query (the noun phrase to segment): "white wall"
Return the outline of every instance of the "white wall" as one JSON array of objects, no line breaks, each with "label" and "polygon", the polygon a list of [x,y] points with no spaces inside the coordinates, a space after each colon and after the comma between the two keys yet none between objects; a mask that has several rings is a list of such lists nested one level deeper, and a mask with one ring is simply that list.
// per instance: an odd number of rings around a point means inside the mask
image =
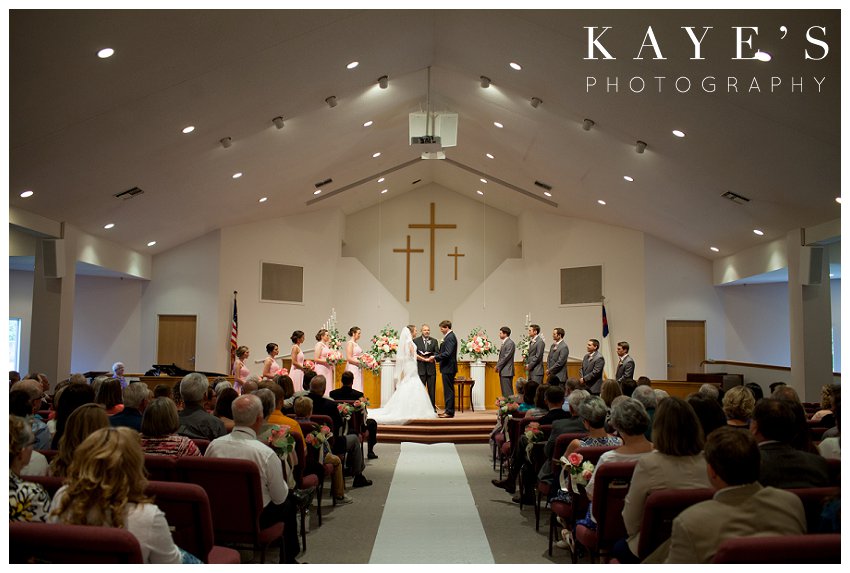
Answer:
[{"label": "white wall", "polygon": [[32,306],[34,272],[25,271],[9,271],[9,318],[21,318],[20,362],[19,369],[22,375],[29,373],[30,338],[31,330]]},{"label": "white wall", "polygon": [[831,307],[832,321],[833,343],[834,354],[833,355],[833,368],[834,372],[841,372],[841,279],[834,279],[830,281],[831,295]]},{"label": "white wall", "polygon": [[128,373],[140,373],[150,368],[150,364],[142,363],[140,358],[141,316],[141,295],[144,281],[127,279],[86,276],[76,276],[71,372],[83,372],[93,370],[109,370],[114,362],[122,360]]},{"label": "white wall", "polygon": [[718,287],[726,319],[726,335],[724,360],[737,361],[779,366],[790,366],[790,335],[788,283],[767,283]]},{"label": "white wall", "polygon": [[666,379],[666,320],[706,320],[706,357],[717,359],[725,355],[725,322],[721,300],[712,279],[712,262],[679,249],[673,245],[649,235],[645,235],[645,267],[646,317],[645,332],[648,357],[648,369],[642,372],[638,363],[638,375],[644,374],[654,379]]}]

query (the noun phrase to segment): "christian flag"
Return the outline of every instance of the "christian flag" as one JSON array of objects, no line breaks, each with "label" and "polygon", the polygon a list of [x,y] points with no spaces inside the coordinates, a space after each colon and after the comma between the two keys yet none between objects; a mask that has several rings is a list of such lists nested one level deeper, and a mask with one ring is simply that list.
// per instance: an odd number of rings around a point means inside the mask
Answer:
[{"label": "christian flag", "polygon": [[232,317],[230,337],[230,366],[231,372],[235,360],[236,350],[238,346],[238,317],[237,308],[236,291],[234,291],[233,312]]},{"label": "christian flag", "polygon": [[600,351],[605,360],[605,368],[606,374],[604,374],[604,378],[613,378],[616,371],[616,363],[612,351],[610,341],[608,320],[605,306],[603,302],[602,307],[602,334],[603,338],[601,342],[601,346]]}]

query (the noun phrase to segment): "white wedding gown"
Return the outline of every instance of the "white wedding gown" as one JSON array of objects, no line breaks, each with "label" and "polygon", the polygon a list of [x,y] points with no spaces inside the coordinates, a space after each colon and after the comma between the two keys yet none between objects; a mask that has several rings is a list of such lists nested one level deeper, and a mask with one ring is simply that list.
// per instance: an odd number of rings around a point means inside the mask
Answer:
[{"label": "white wedding gown", "polygon": [[368,411],[368,417],[381,424],[404,425],[412,420],[423,419],[435,419],[437,415],[432,405],[426,389],[418,375],[415,349],[410,332],[405,326],[401,332],[396,360],[394,379],[395,391],[384,407]]}]

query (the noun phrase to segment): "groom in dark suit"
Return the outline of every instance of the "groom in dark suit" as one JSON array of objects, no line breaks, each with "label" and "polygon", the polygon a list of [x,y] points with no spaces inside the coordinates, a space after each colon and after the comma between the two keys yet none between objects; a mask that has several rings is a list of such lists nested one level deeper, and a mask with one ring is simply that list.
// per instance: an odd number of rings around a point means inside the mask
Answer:
[{"label": "groom in dark suit", "polygon": [[455,334],[451,331],[452,325],[451,321],[443,320],[440,324],[440,329],[445,337],[437,355],[430,360],[440,362],[440,371],[442,376],[442,380],[445,402],[445,411],[438,416],[442,418],[454,418],[454,381],[457,371],[457,340]]},{"label": "groom in dark suit", "polygon": [[435,400],[436,392],[436,364],[429,359],[436,354],[437,348],[437,341],[430,337],[430,326],[424,323],[421,328],[421,335],[413,339],[413,341],[417,351],[416,356],[418,372],[420,378],[423,384],[427,389],[434,411],[436,412]]}]

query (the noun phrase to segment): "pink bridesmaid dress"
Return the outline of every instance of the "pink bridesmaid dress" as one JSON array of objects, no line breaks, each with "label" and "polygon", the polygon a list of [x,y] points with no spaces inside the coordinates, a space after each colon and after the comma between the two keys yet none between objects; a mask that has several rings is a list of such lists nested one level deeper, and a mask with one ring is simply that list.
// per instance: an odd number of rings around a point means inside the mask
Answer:
[{"label": "pink bridesmaid dress", "polygon": [[[293,382],[293,387],[296,392],[302,389],[303,385],[304,371],[293,363],[289,371],[289,375]],[[304,356],[299,347],[299,352],[295,361],[303,364],[304,360]]]},{"label": "pink bridesmaid dress", "polygon": [[251,375],[250,371],[241,361],[237,360],[234,364],[233,370],[234,380],[234,388],[240,395],[242,392],[242,384],[240,380],[243,382]]},{"label": "pink bridesmaid dress", "polygon": [[[334,374],[333,367],[327,367],[315,361],[315,371],[317,375],[323,375],[326,380],[326,390],[324,396],[328,397],[330,392],[334,387]],[[327,360],[327,358],[330,353],[330,348],[323,343],[321,345],[320,354],[317,358],[321,360]]]},{"label": "pink bridesmaid dress", "polygon": [[[363,393],[362,367],[354,365],[350,363],[346,363],[345,371],[353,372],[354,377],[353,388]],[[363,353],[362,348],[354,341],[354,349],[351,358],[358,359]]]}]

